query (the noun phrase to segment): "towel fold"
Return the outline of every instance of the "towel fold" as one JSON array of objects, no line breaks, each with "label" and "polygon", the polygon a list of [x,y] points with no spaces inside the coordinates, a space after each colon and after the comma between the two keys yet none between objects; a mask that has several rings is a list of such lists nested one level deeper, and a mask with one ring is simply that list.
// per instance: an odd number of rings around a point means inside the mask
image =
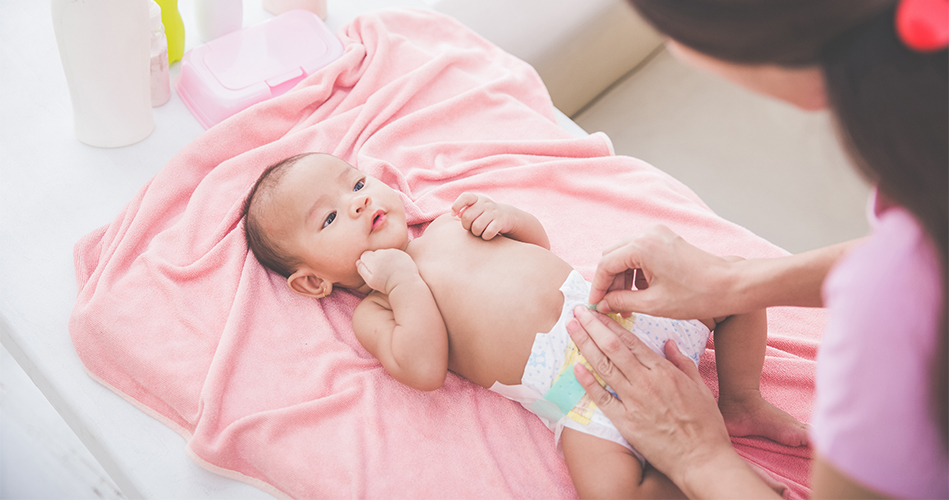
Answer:
[{"label": "towel fold", "polygon": [[[615,156],[605,134],[576,138],[557,126],[550,99],[536,71],[449,18],[426,11],[392,10],[361,16],[339,31],[345,54],[283,95],[250,108],[215,126],[179,152],[108,225],[82,238],[74,248],[79,296],[69,323],[73,344],[90,374],[184,435],[189,455],[210,469],[248,482],[283,498],[574,498],[576,493],[547,427],[517,404],[450,374],[442,389],[426,394],[396,383],[352,335],[351,314],[361,298],[343,291],[319,302],[293,294],[283,279],[263,269],[245,247],[240,216],[241,202],[262,170],[280,159],[308,150],[334,154],[402,192],[411,233],[416,236],[463,191],[477,191],[535,214],[548,230],[553,251],[590,279],[604,246],[662,222],[692,243],[717,254],[751,258],[784,255],[783,251],[744,229],[717,216],[688,188],[654,167],[633,158]],[[766,399],[807,422],[812,404],[814,358],[825,315],[819,310],[779,308],[769,312],[770,339],[761,387]],[[793,497],[807,497],[809,449],[784,447],[760,438],[735,439],[740,454],[790,486]],[[715,389],[714,354],[709,350],[700,361],[704,378]]]}]

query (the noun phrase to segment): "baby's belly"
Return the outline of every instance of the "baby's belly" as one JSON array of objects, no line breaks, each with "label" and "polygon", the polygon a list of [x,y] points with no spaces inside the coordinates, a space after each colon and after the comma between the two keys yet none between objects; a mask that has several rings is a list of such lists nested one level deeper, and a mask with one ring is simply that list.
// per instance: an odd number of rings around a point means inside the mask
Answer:
[{"label": "baby's belly", "polygon": [[490,387],[496,381],[510,385],[519,384],[536,334],[549,332],[562,314],[563,296],[559,289],[572,269],[567,263],[541,247],[505,239],[462,246],[439,265],[419,269],[431,289],[444,319],[449,333],[450,346],[449,369],[484,387]]}]

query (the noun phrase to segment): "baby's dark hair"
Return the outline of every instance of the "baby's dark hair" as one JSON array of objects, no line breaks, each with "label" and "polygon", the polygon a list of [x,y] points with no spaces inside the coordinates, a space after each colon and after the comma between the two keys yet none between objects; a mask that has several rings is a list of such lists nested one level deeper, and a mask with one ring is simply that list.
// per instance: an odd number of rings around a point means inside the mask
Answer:
[{"label": "baby's dark hair", "polygon": [[282,160],[266,168],[260,176],[244,201],[242,209],[242,217],[245,221],[244,228],[246,242],[256,258],[264,267],[286,278],[293,274],[299,264],[298,260],[290,256],[273,241],[263,228],[261,224],[263,205],[270,201],[274,189],[285,173],[301,159],[317,153],[302,153]]}]

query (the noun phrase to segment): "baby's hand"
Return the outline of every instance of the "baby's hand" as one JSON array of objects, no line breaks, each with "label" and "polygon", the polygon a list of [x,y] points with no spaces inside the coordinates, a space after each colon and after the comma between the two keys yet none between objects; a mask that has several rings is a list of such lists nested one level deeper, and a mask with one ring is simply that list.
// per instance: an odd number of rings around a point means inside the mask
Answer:
[{"label": "baby's hand", "polygon": [[380,249],[382,250],[368,251],[364,252],[356,263],[358,272],[370,288],[388,295],[399,284],[415,279],[421,279],[418,269],[413,259],[404,251],[397,249]]},{"label": "baby's hand", "polygon": [[460,218],[463,227],[474,235],[486,240],[490,240],[499,234],[506,234],[512,232],[516,225],[516,217],[511,206],[497,203],[485,196],[469,192],[465,192],[458,197],[452,206],[452,214]]}]

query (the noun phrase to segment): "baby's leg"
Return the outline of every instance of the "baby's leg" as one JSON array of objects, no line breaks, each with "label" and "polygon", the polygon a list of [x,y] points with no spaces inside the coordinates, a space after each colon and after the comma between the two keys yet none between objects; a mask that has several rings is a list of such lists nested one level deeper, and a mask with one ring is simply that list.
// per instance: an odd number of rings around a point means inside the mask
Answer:
[{"label": "baby's leg", "polygon": [[649,467],[644,471],[638,458],[620,444],[574,430],[566,427],[561,437],[565,460],[573,482],[581,499],[588,498],[602,499],[617,498],[686,498],[679,488],[664,475],[653,468]]},{"label": "baby's leg", "polygon": [[719,406],[730,434],[736,436],[756,435],[765,437],[789,446],[800,446],[808,443],[808,434],[806,425],[764,400],[760,392],[760,377],[765,357],[767,334],[767,319],[765,310],[745,314],[730,316],[716,326],[714,334],[716,361],[719,383]]}]

